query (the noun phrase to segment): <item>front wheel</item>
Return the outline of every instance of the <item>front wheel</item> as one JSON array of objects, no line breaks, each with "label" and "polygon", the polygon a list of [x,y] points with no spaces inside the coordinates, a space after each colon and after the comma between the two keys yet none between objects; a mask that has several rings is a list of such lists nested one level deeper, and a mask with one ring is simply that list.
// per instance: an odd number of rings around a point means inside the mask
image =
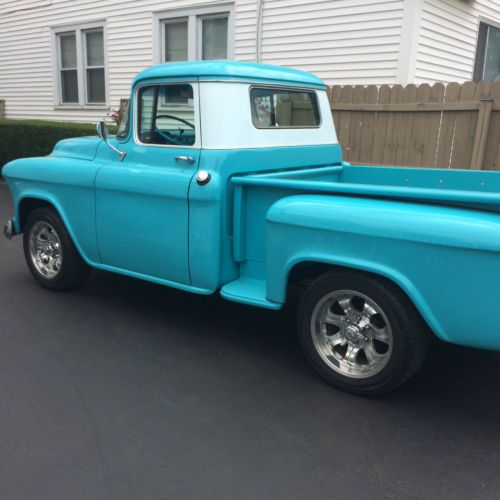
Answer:
[{"label": "front wheel", "polygon": [[300,301],[298,313],[298,329],[302,345],[311,364],[326,381],[343,390],[362,395],[378,395],[392,391],[408,379],[420,366],[424,360],[428,350],[430,336],[428,328],[411,302],[396,286],[382,278],[378,279],[368,274],[346,271],[331,271],[317,278],[305,292]]},{"label": "front wheel", "polygon": [[25,224],[23,238],[24,252],[27,264],[33,276],[41,286],[54,290],[64,290],[77,287],[87,279],[90,273],[90,268],[84,261],[78,252],[62,221],[56,211],[49,207],[42,207],[33,211],[29,216]]}]

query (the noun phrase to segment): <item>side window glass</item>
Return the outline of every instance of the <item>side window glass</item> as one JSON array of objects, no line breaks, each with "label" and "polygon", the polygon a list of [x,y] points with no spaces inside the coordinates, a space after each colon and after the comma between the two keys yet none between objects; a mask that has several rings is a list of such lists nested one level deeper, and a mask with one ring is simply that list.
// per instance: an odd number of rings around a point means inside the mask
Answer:
[{"label": "side window glass", "polygon": [[123,111],[123,116],[116,134],[116,138],[121,139],[119,140],[126,138],[129,132],[129,102],[126,106],[124,113]]},{"label": "side window glass", "polygon": [[138,137],[141,142],[147,144],[191,146],[195,143],[196,136],[194,103],[192,86],[188,84],[171,84],[167,85],[158,85],[146,86],[139,89],[138,101],[139,105],[138,122]]}]

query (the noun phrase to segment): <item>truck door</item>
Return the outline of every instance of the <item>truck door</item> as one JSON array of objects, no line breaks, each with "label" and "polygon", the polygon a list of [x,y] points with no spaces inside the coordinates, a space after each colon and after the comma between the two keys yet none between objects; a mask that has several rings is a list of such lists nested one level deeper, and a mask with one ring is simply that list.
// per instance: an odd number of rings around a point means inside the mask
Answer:
[{"label": "truck door", "polygon": [[98,246],[102,263],[118,269],[189,285],[190,280],[188,262],[188,191],[190,182],[198,167],[200,144],[198,100],[198,88],[196,83],[170,83],[166,84],[144,84],[137,87],[133,100],[134,104],[133,120],[128,124],[131,130],[126,141],[113,143],[127,155],[121,162],[118,156],[100,169],[96,177],[96,221]]}]

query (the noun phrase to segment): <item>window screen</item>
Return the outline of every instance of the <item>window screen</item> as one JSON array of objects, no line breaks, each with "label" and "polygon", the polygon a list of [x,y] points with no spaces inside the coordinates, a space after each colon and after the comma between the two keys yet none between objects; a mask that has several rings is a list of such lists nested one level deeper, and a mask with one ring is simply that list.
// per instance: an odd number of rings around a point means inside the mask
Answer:
[{"label": "window screen", "polygon": [[304,128],[309,127],[318,127],[320,123],[320,118],[316,94],[314,91],[292,90],[276,88],[251,88],[250,95],[253,123],[255,127],[260,128],[300,127]]},{"label": "window screen", "polygon": [[105,94],[105,77],[104,54],[103,33],[102,29],[85,31],[86,56],[85,61],[87,93],[87,103],[103,103],[106,101]]},{"label": "window screen", "polygon": [[478,39],[473,79],[477,82],[481,80],[500,81],[500,28],[495,27],[482,22],[479,25]]},{"label": "window screen", "polygon": [[59,35],[60,53],[60,62],[61,94],[61,103],[78,103],[79,99],[78,90],[77,59],[76,36],[74,32],[66,34]]},{"label": "window screen", "polygon": [[485,54],[484,73],[483,78],[487,80],[498,81],[500,80],[500,29],[489,25]]},{"label": "window screen", "polygon": [[219,59],[227,59],[228,37],[228,16],[222,17],[212,17],[201,19],[202,27],[202,60]]},{"label": "window screen", "polygon": [[180,61],[184,61],[188,60],[188,20],[178,20],[180,21],[167,22],[165,23],[164,36],[165,41],[164,52],[164,62]]}]

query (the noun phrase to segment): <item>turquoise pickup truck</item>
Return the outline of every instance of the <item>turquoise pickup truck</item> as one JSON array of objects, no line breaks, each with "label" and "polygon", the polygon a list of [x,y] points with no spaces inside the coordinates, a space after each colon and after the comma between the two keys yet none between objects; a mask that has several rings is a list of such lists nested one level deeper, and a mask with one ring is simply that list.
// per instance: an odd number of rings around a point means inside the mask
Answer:
[{"label": "turquoise pickup truck", "polygon": [[2,172],[13,194],[14,215],[4,228],[7,237],[23,233],[25,258],[32,275],[43,287],[55,290],[70,289],[84,282],[93,267],[200,294],[220,293],[225,299],[263,308],[280,310],[293,288],[302,292],[296,311],[299,337],[308,360],[323,378],[340,389],[363,395],[375,395],[393,390],[409,378],[423,362],[432,336],[461,345],[500,350],[500,174],[491,172],[352,166],[342,160],[324,82],[307,72],[260,64],[231,62],[166,63],[143,70],[133,81],[129,109],[116,135],[111,138],[104,122],[97,124],[98,136],[61,140],[48,157],[19,159],[6,165]]}]

